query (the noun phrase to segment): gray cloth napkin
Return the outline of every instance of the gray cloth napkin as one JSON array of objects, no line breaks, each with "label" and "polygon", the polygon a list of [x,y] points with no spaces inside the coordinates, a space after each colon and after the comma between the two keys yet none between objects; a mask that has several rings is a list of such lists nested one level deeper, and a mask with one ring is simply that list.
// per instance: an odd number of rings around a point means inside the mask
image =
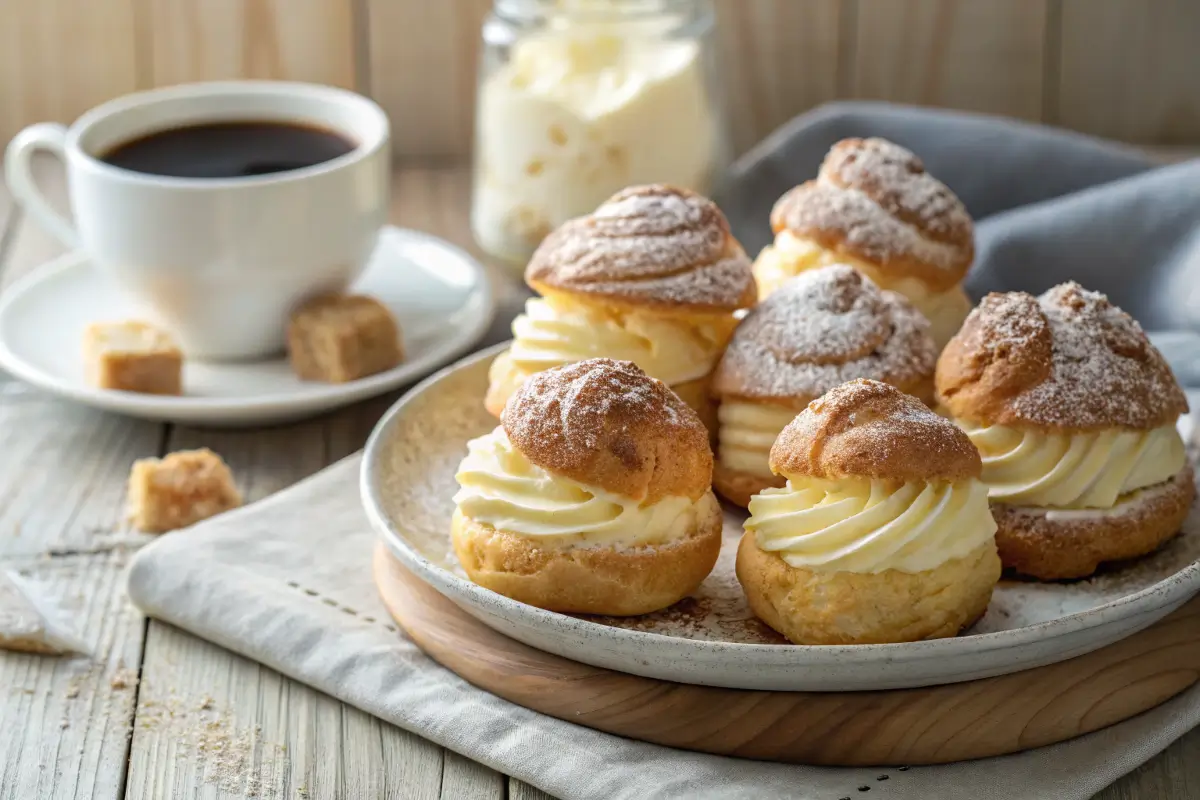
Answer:
[{"label": "gray cloth napkin", "polygon": [[749,254],[754,255],[773,238],[768,221],[772,204],[785,190],[813,177],[830,145],[845,137],[883,136],[916,152],[931,172],[956,192],[976,219],[977,260],[965,284],[976,300],[988,291],[1024,290],[1037,293],[1069,279],[1106,294],[1151,332],[1184,385],[1200,388],[1200,159],[1162,167],[1132,148],[1063,130],[970,113],[919,109],[882,103],[833,103],[794,119],[736,163],[716,197]]},{"label": "gray cloth napkin", "polygon": [[[414,645],[384,625],[387,617],[369,580],[373,537],[358,502],[356,456],[274,497],[155,542],[137,556],[130,571],[129,594],[143,610],[327,692],[353,705],[564,798],[795,798],[821,800],[863,796],[887,800],[1087,798],[1200,723],[1200,687],[1127,722],[1060,745],[1002,758],[911,770],[810,768],[707,756],[622,739],[533,713],[476,689],[424,657]],[[829,145],[846,136],[883,135],[911,148],[962,197],[978,220],[979,259],[969,282],[973,294],[1010,287],[1038,291],[1069,277],[1107,292],[1155,333],[1182,379],[1200,388],[1200,300],[1200,162],[1157,168],[1133,150],[1068,133],[994,118],[866,103],[828,105],[793,121],[737,163],[718,198],[751,255],[771,240],[766,216],[779,193],[812,176]],[[511,290],[486,343],[503,339],[522,296]]]},{"label": "gray cloth napkin", "polygon": [[384,627],[389,620],[370,580],[370,563],[375,540],[358,502],[359,456],[355,455],[266,500],[163,538],[140,551],[130,568],[129,589],[133,601],[146,612],[267,665],[379,717],[568,800],[648,800],[652,798],[732,798],[828,800],[860,796],[858,787],[869,786],[872,800],[1047,800],[1083,800],[1157,753],[1200,722],[1200,686],[1132,720],[1062,744],[1005,757],[934,767],[851,769],[805,767],[726,758],[670,749],[602,733],[532,712],[480,691],[431,661],[408,639]]}]

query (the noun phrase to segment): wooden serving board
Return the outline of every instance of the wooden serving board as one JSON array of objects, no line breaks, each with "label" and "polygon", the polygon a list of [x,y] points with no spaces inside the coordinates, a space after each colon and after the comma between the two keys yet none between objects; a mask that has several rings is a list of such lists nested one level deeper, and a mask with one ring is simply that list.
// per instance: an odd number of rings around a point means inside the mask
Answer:
[{"label": "wooden serving board", "polygon": [[598,668],[548,654],[497,633],[416,578],[380,545],[375,554],[374,579],[393,618],[430,657],[476,686],[532,710],[606,732],[671,747],[753,759],[837,766],[879,766],[932,764],[994,756],[1060,742],[1130,718],[1169,699],[1200,680],[1200,596],[1150,628],[1106,648],[1053,665],[990,679],[925,688],[871,692],[827,693],[749,691],[680,684]]}]

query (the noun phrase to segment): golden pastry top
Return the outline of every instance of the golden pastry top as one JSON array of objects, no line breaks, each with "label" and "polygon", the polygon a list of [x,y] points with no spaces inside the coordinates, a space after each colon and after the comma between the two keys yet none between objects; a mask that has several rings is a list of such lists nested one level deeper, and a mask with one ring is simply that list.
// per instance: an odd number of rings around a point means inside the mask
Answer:
[{"label": "golden pastry top", "polygon": [[603,359],[591,359],[532,374],[508,400],[501,417],[502,426],[514,447],[533,464],[554,475],[650,505],[667,496],[701,497],[710,488],[713,461],[708,433],[697,414],[663,383],[650,377],[632,362]]},{"label": "golden pastry top", "polygon": [[979,454],[965,433],[952,422],[932,412],[924,403],[883,382],[861,379],[841,385],[809,404],[781,433],[770,453],[771,470],[790,479],[813,478],[832,480],[851,477],[883,479],[902,482],[961,481],[980,477],[981,465]]},{"label": "golden pastry top", "polygon": [[572,296],[550,291],[544,298],[533,298],[527,301],[525,311],[514,320],[511,362],[522,372],[527,374],[593,357],[606,357],[634,362],[652,376],[672,386],[703,378],[711,373],[737,323],[732,315],[698,315],[689,319],[673,316],[663,316],[647,311],[598,306],[582,302]]},{"label": "golden pastry top", "polygon": [[927,173],[921,160],[911,152],[884,139],[845,139],[833,146],[821,166],[818,177],[790,190],[777,201],[770,217],[775,234],[785,231],[840,254],[870,262],[885,274],[918,278],[939,292],[960,283],[974,257],[973,223],[964,206],[950,189]]},{"label": "golden pastry top", "polygon": [[1186,464],[1185,446],[1174,424],[1148,430],[1116,429],[1079,433],[1059,433],[999,425],[979,426],[964,422],[963,427],[980,452],[983,465],[982,477],[992,500],[1012,505],[1070,509],[1110,509],[1130,493],[1171,480]]},{"label": "golden pastry top", "polygon": [[921,481],[898,481],[852,477],[831,480],[797,475],[781,489],[767,489],[751,498],[746,529],[754,534],[760,549],[778,554],[789,565],[806,570],[875,573],[891,570],[913,573],[931,570],[950,560],[964,557],[993,540],[997,527],[989,508],[986,487],[977,479]]},{"label": "golden pastry top", "polygon": [[1187,408],[1187,400],[1168,365],[1134,319],[1108,301],[1107,297],[1071,282],[1054,287],[1038,297],[1021,292],[988,294],[939,357],[936,379],[938,400],[954,418],[984,426],[997,424],[1055,432],[1084,432],[1118,428],[1146,430],[1172,424]]},{"label": "golden pastry top", "polygon": [[713,393],[716,397],[766,401],[800,410],[814,399],[841,384],[859,377],[883,381],[926,399],[932,399],[932,382],[937,353],[926,319],[903,296],[882,290],[859,272],[844,264],[809,270],[788,281],[749,312],[738,327],[713,376]]},{"label": "golden pastry top", "polygon": [[455,475],[460,488],[454,499],[459,513],[471,520],[501,530],[543,540],[554,546],[598,546],[635,547],[657,544],[691,535],[696,532],[698,523],[713,515],[716,502],[710,491],[695,499],[683,496],[665,496],[650,505],[554,474],[534,464],[514,447],[501,427],[468,443],[468,452]]},{"label": "golden pastry top", "polygon": [[659,185],[629,187],[606,201],[594,213],[565,222],[543,241],[529,263],[524,277],[531,288],[542,293],[553,291],[577,295],[582,299],[623,307],[652,308],[662,313],[728,313],[753,304],[756,294],[750,261],[731,233],[726,218],[712,201],[685,189]]}]

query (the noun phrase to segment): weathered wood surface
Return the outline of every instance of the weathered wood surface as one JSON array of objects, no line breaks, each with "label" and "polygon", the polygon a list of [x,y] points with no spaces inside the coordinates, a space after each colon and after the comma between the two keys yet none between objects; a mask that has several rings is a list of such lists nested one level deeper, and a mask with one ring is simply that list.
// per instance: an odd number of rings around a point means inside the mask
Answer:
[{"label": "weathered wood surface", "polygon": [[[829,99],[866,97],[977,110],[1056,122],[1088,132],[1143,143],[1200,142],[1200,84],[1195,43],[1200,36],[1200,4],[1192,0],[716,0],[724,102],[729,107],[734,148],[740,153],[791,116]],[[470,153],[481,23],[494,4],[487,0],[0,0],[0,142],[27,124],[48,119],[70,121],[94,104],[131,90],[188,81],[245,77],[312,81],[356,88],[376,98],[391,115],[396,153],[406,157],[466,157]]]},{"label": "weathered wood surface", "polygon": [[1195,145],[1200,129],[1200,56],[1195,45],[1200,35],[1200,4],[1192,0],[1154,0],[1133,4],[1123,0],[1062,0],[1059,105],[1055,122],[1103,136],[1134,141]]},{"label": "weathered wood surface", "polygon": [[[129,554],[145,540],[122,530],[124,479],[132,459],[185,447],[210,445],[230,462],[248,499],[258,499],[285,487],[361,447],[377,418],[394,398],[384,397],[314,420],[258,431],[220,432],[140,422],[63,403],[4,377],[0,392],[0,567],[25,570],[63,594],[94,647],[94,659],[48,659],[0,652],[0,729],[24,734],[0,737],[0,797],[190,798],[277,797],[282,798],[405,797],[498,800],[504,796],[505,779],[493,771],[169,625],[143,619],[125,598],[123,570]],[[467,187],[460,171],[418,170],[400,177],[396,189],[397,220],[465,243],[451,202]],[[0,242],[6,257],[0,286],[62,252],[60,246],[28,219],[11,218],[9,196],[0,192]],[[39,183],[59,202],[66,196],[60,168],[51,159],[38,163]]]},{"label": "weathered wood surface", "polygon": [[[94,652],[94,659],[49,659],[0,652],[0,730],[21,732],[0,737],[0,798],[238,798],[245,797],[330,798],[372,796],[543,800],[545,794],[371,717],[266,668],[167,625],[143,619],[124,598],[122,569],[139,540],[121,531],[124,475],[130,460],[170,448],[208,443],[231,460],[244,489],[254,498],[276,491],[360,446],[389,397],[296,425],[258,431],[210,432],[134,421],[63,403],[0,375],[0,567],[22,569],[49,581],[75,610]],[[421,167],[400,171],[395,186],[394,219],[470,247],[467,213],[468,175],[460,168]],[[1099,796],[1105,800],[1200,797],[1200,731],[1196,731]],[[28,220],[11,212],[7,196],[0,190],[0,287],[61,251],[58,245]],[[63,189],[57,166],[47,161],[37,165],[47,190],[61,199]],[[187,721],[199,717],[214,726],[201,737]],[[218,757],[208,745],[230,746],[231,756]],[[235,775],[249,774],[253,780],[230,780],[230,764]]]},{"label": "weathered wood surface", "polygon": [[27,2],[23,0],[0,0],[0,97],[5,98],[0,110],[0,142],[5,142],[24,125],[47,120],[69,122],[91,106],[139,88],[136,10],[144,4],[127,0],[56,0],[52,2]]},{"label": "weathered wood surface", "polygon": [[139,10],[138,46],[143,58],[141,77],[145,85],[158,86],[191,81],[244,78],[297,80],[331,84],[348,88],[356,86],[357,57],[354,0],[290,0],[284,4],[270,0],[143,0]]},{"label": "weathered wood surface", "polygon": [[[160,451],[162,427],[100,413],[50,398],[0,373],[0,568],[17,570],[46,583],[70,611],[91,651],[91,658],[49,658],[0,652],[0,757],[0,798],[113,798],[123,796],[138,671],[145,634],[145,621],[124,596],[124,565],[139,539],[121,532],[125,474],[132,459]],[[8,196],[0,191],[0,286],[58,251],[57,245],[12,208]],[[37,165],[49,193],[62,193],[59,166],[48,160]]]},{"label": "weathered wood surface", "polygon": [[[853,78],[854,96],[933,106],[944,106],[1037,120],[1042,119],[1046,78],[1047,0],[1021,0],[1003,3],[969,0],[950,4],[937,0],[859,0]],[[1003,69],[987,68],[1003,63]]]}]

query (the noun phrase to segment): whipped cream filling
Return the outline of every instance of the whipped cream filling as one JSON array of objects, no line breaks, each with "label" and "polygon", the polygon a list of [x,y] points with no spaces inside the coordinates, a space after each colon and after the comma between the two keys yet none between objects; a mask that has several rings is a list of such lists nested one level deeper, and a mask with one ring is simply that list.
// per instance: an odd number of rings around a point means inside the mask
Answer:
[{"label": "whipped cream filling", "polygon": [[501,530],[543,540],[557,546],[581,545],[588,546],[637,547],[664,543],[693,534],[699,522],[709,517],[718,504],[710,490],[698,500],[672,495],[644,507],[636,500],[552,474],[529,461],[509,440],[502,427],[498,427],[490,433],[468,442],[468,452],[455,475],[460,488],[453,499],[460,513],[474,521]]},{"label": "whipped cream filling", "polygon": [[846,255],[841,255],[822,247],[814,241],[783,230],[776,237],[774,244],[763,249],[754,264],[753,270],[761,300],[776,290],[785,281],[807,270],[834,264],[847,264],[861,272],[882,288],[904,295],[931,322],[931,334],[939,347],[944,346],[960,327],[971,309],[971,302],[959,285],[942,292],[931,291],[924,282],[909,276],[891,278],[874,264]]},{"label": "whipped cream filling", "polygon": [[810,570],[876,573],[891,569],[911,573],[928,571],[956,558],[963,558],[994,538],[997,526],[989,510],[986,487],[979,481],[894,482],[878,479],[856,478],[829,480],[791,475],[785,488],[765,490],[751,499],[746,529],[754,534],[760,549],[776,553],[791,566]]},{"label": "whipped cream filling", "polygon": [[510,352],[511,361],[521,372],[529,374],[591,358],[603,357],[634,362],[648,374],[671,386],[705,377],[712,371],[736,325],[733,315],[716,316],[706,321],[688,321],[641,312],[589,306],[564,297],[550,295],[528,300],[524,312],[515,319],[512,327],[514,339]]},{"label": "whipped cream filling", "polygon": [[553,15],[547,29],[519,37],[512,43],[509,60],[487,76],[479,90],[471,228],[484,250],[523,265],[544,236],[570,218],[583,215],[626,186],[664,182],[705,193],[720,156],[715,112],[704,78],[704,61],[698,43],[666,36],[664,27],[674,23],[666,16],[634,21],[608,22],[574,20],[570,15]]},{"label": "whipped cream filling", "polygon": [[1123,495],[1114,506],[1107,508],[1066,509],[1053,507],[1015,506],[1009,508],[1017,513],[1044,517],[1047,521],[1056,522],[1100,521],[1123,517],[1142,512],[1148,504],[1172,491],[1174,486],[1174,482],[1164,482]]},{"label": "whipped cream filling", "polygon": [[1110,509],[1131,492],[1168,481],[1186,465],[1185,447],[1175,425],[1168,425],[1149,430],[1114,429],[1088,433],[1064,434],[996,425],[980,426],[957,420],[979,450],[983,463],[982,479],[988,486],[990,499],[1007,504],[1068,509]]},{"label": "whipped cream filling", "polygon": [[723,467],[768,479],[774,476],[769,465],[769,455],[771,448],[781,432],[799,413],[794,410],[775,405],[731,400],[721,402],[718,410],[719,430],[718,458]]}]

